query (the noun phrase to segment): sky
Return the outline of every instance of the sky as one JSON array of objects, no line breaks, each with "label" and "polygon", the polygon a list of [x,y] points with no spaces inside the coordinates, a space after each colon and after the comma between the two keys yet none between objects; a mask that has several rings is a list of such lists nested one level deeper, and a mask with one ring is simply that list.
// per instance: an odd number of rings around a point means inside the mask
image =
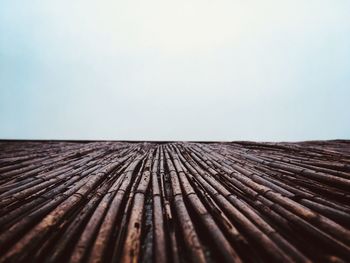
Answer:
[{"label": "sky", "polygon": [[0,0],[0,139],[159,140],[227,140],[294,141],[324,139],[350,139],[350,0],[263,0],[179,0],[175,1],[159,0],[103,0],[99,1],[81,0],[34,0],[30,1]]}]

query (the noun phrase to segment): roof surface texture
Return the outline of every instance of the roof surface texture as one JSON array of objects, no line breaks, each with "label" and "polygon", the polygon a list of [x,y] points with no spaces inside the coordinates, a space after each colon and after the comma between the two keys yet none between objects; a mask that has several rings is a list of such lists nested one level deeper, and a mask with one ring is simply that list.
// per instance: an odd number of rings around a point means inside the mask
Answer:
[{"label": "roof surface texture", "polygon": [[200,262],[350,262],[350,141],[321,141],[294,143],[267,143],[245,142],[220,143],[160,142],[70,142],[48,141],[0,141],[0,262],[155,262],[159,263]]}]

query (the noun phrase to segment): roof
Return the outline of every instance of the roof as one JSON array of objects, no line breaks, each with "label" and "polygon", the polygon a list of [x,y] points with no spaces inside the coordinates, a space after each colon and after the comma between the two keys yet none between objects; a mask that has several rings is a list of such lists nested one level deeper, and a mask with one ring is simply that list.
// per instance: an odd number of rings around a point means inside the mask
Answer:
[{"label": "roof", "polygon": [[290,143],[224,142],[201,143],[191,142],[126,142],[110,141],[88,142],[46,141],[0,141],[0,262],[212,262],[308,262],[313,261],[346,262],[350,257],[350,140]]}]

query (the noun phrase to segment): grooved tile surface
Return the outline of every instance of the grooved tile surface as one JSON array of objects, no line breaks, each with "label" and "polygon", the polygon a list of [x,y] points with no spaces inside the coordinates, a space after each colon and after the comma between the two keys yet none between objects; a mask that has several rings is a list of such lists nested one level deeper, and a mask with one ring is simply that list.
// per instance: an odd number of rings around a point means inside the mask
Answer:
[{"label": "grooved tile surface", "polygon": [[111,141],[89,142],[32,141],[0,141],[0,262],[155,262],[159,263],[208,262],[350,262],[350,142],[343,140],[292,143],[222,142],[203,143],[181,142],[125,142]]}]

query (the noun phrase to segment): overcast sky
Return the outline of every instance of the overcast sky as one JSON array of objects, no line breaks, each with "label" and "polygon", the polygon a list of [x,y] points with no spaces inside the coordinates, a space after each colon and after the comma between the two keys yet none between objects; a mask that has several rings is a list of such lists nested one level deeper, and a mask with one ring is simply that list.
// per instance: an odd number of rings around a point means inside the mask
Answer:
[{"label": "overcast sky", "polygon": [[258,140],[271,141],[350,138],[350,0],[294,0],[288,1],[274,0],[226,0],[178,0],[174,1],[158,0],[90,1],[86,0],[34,1],[0,0],[0,138],[43,139],[108,139],[155,140]]}]

